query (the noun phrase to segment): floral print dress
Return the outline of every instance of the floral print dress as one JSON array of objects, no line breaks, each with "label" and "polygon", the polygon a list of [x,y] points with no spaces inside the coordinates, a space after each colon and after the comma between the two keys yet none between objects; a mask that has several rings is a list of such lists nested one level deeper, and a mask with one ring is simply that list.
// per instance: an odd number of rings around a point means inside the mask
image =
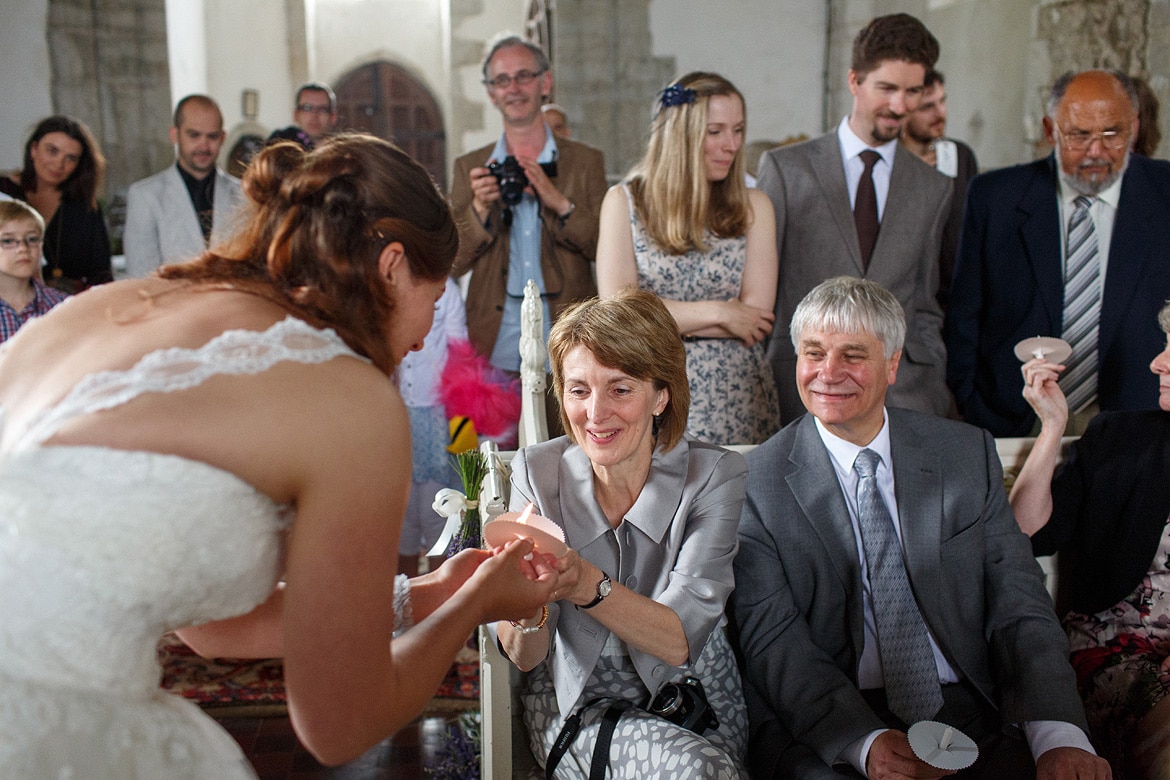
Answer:
[{"label": "floral print dress", "polygon": [[1103,755],[1110,760],[1120,777],[1125,777],[1132,751],[1129,742],[1137,723],[1170,692],[1170,671],[1162,667],[1170,652],[1170,525],[1168,521],[1148,573],[1130,595],[1114,606],[1091,616],[1071,611],[1064,620],[1070,641],[1071,659],[1091,730]]},{"label": "floral print dress", "polygon": [[[684,339],[691,399],[687,432],[695,438],[721,445],[762,443],[780,428],[778,395],[763,342],[747,348],[734,338]],[[630,208],[630,219],[640,288],[650,291],[664,299],[679,301],[728,300],[740,296],[746,256],[746,237],[721,238],[708,234],[709,251],[705,252],[690,251],[682,255],[670,255],[659,248],[648,235],[636,212],[628,185],[623,185]]]}]

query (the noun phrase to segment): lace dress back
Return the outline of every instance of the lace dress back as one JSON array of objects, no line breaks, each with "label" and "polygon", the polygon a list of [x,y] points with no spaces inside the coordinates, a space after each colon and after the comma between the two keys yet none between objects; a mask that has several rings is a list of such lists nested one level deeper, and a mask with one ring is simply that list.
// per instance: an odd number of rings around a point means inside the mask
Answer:
[{"label": "lace dress back", "polygon": [[252,770],[232,738],[191,703],[161,691],[155,643],[166,630],[245,613],[265,599],[276,582],[287,512],[234,474],[204,463],[166,454],[91,446],[45,446],[66,421],[123,404],[145,393],[167,393],[191,388],[218,374],[258,374],[280,362],[318,363],[353,352],[331,331],[320,331],[292,317],[264,331],[227,331],[198,349],[173,348],[150,353],[129,370],[100,372],[84,377],[63,400],[31,421],[0,460],[0,691],[0,778],[251,778]]}]

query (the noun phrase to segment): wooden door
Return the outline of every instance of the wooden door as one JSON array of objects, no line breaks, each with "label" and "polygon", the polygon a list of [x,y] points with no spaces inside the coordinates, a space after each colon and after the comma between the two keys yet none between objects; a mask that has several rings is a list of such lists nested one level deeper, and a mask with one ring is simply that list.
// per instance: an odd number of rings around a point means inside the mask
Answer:
[{"label": "wooden door", "polygon": [[445,162],[445,134],[441,115],[437,103],[423,84],[406,70],[389,62],[379,61],[356,68],[343,76],[336,88],[338,103],[338,129],[366,132],[394,142],[425,167],[442,188],[446,179]]}]

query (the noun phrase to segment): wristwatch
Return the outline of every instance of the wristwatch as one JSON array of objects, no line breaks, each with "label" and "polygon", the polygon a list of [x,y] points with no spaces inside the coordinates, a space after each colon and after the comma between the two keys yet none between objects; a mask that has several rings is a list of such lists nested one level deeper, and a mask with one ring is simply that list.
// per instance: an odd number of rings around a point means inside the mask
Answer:
[{"label": "wristwatch", "polygon": [[595,598],[587,604],[581,606],[582,609],[589,609],[594,607],[606,598],[612,592],[612,582],[609,576],[603,570],[602,578],[598,584]]}]

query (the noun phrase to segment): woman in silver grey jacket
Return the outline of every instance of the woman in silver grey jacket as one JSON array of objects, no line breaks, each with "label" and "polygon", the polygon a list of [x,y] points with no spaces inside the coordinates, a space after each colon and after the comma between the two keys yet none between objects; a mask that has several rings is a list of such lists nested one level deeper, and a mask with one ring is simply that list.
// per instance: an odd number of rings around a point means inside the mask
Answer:
[{"label": "woman in silver grey jacket", "polygon": [[690,675],[700,681],[718,725],[690,724],[694,731],[644,709],[628,708],[619,718],[608,754],[609,777],[739,777],[746,740],[746,716],[739,677],[723,627],[725,602],[733,587],[732,563],[737,547],[737,526],[745,487],[746,465],[741,455],[683,437],[689,403],[685,355],[674,321],[656,295],[630,289],[606,300],[581,303],[561,315],[550,336],[550,360],[567,436],[526,448],[513,460],[512,507],[519,510],[529,502],[563,529],[569,550],[555,562],[559,577],[551,604],[527,620],[496,624],[502,650],[526,675],[523,698],[531,748],[543,765],[569,717],[580,713],[580,727],[557,766],[556,777],[588,777],[604,711],[615,699],[644,708],[666,685],[668,693],[692,693],[671,686]]}]

